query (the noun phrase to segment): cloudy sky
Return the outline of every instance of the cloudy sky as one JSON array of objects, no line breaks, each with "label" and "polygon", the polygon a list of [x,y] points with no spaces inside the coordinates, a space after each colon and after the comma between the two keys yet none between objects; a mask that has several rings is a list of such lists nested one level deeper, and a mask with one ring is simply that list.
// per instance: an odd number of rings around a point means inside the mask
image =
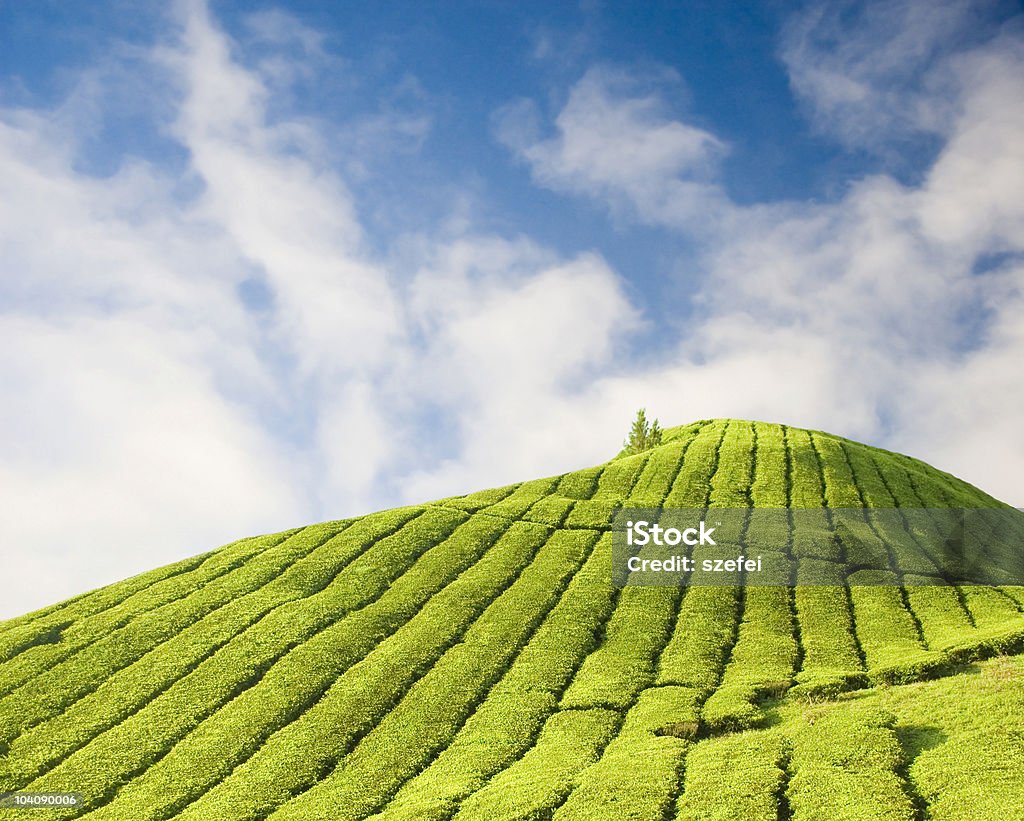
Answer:
[{"label": "cloudy sky", "polygon": [[0,546],[6,579],[2,618],[248,535],[583,467],[613,456],[637,407],[644,406],[667,426],[722,415],[820,428],[919,456],[1016,505],[1024,502],[1024,17],[1015,2],[751,3],[688,3],[298,2],[70,2],[0,3]]}]

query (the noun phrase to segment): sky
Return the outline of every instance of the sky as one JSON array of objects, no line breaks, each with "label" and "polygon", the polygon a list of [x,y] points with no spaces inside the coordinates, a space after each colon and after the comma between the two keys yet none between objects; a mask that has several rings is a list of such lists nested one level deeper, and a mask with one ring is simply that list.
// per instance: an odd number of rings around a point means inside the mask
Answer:
[{"label": "sky", "polygon": [[10,617],[238,538],[586,467],[614,456],[639,406],[668,426],[714,417],[741,417],[821,429],[922,458],[1019,507],[1024,494],[1024,13],[1017,3],[934,0],[846,3],[406,2],[0,2],[0,551],[6,578],[0,618]]}]

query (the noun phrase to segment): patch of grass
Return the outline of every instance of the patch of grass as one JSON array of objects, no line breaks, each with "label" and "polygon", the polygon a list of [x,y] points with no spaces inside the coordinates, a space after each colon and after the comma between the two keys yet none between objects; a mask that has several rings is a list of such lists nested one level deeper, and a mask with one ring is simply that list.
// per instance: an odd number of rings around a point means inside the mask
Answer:
[{"label": "patch of grass", "polygon": [[454,821],[477,821],[483,819],[548,818],[571,792],[581,771],[598,759],[602,751],[618,730],[620,719],[619,713],[604,709],[559,711],[549,719],[535,745],[509,767],[462,803],[460,811],[455,814]]},{"label": "patch of grass", "polygon": [[678,801],[676,817],[679,821],[732,821],[737,818],[746,821],[776,821],[785,815],[783,790],[787,776],[786,770],[789,754],[789,740],[780,732],[760,733],[746,732],[710,739],[692,747],[687,756],[685,767],[685,789]]}]

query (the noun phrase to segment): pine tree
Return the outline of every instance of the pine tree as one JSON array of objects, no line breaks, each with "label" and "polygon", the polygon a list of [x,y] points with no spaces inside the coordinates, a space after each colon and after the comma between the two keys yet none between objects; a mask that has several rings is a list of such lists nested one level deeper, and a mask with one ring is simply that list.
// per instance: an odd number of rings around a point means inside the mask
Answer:
[{"label": "pine tree", "polygon": [[657,419],[652,422],[647,437],[647,448],[651,448],[656,447],[662,444],[662,430]]},{"label": "pine tree", "polygon": [[662,432],[657,418],[651,424],[647,421],[645,408],[639,409],[632,425],[628,439],[624,443],[627,453],[632,454],[639,453],[662,444]]}]

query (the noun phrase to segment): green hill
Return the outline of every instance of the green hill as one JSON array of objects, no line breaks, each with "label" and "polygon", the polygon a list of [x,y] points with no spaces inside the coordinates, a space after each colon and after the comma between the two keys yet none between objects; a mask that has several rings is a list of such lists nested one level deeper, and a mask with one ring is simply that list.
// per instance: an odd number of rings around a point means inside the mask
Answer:
[{"label": "green hill", "polygon": [[[711,420],[667,430],[660,447],[579,472],[245,540],[0,624],[0,790],[71,791],[85,795],[85,809],[37,811],[36,817],[107,819],[645,819],[1013,818],[1024,794],[1024,665],[1017,654],[1024,643],[1024,588],[848,585],[845,559],[786,544],[795,572],[831,573],[836,585],[784,587],[612,587],[610,519],[621,506],[850,508],[1000,507],[981,490],[916,460],[815,431],[736,420]],[[25,817],[22,810],[0,810],[0,817]]]}]

